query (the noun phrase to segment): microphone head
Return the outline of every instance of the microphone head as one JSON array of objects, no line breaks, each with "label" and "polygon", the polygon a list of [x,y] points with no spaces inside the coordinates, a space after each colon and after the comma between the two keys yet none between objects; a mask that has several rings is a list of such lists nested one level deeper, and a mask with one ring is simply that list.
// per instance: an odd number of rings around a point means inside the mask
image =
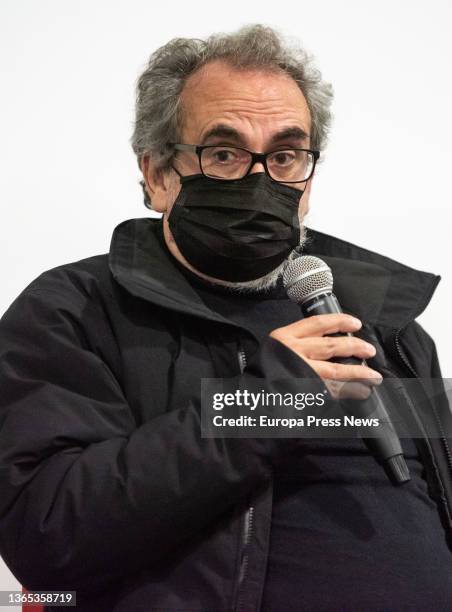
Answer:
[{"label": "microphone head", "polygon": [[302,303],[322,293],[332,293],[333,285],[333,276],[331,270],[327,264],[319,258],[312,256],[301,256],[288,263],[283,275],[283,283],[289,298],[293,301],[298,303]]}]

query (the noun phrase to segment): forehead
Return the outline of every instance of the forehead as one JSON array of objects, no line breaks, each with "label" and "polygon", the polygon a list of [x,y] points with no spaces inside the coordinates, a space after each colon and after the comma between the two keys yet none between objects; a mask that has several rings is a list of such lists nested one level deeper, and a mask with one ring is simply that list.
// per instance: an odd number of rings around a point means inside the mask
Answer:
[{"label": "forehead", "polygon": [[276,72],[263,69],[237,69],[222,61],[214,61],[204,66],[188,78],[183,90],[181,99],[182,119],[182,132],[185,137],[198,139],[213,125],[219,123],[232,125],[245,133],[255,131],[269,135],[271,131],[277,131],[283,128],[297,126],[309,134],[310,130],[310,112],[303,94],[294,80],[284,72]]}]

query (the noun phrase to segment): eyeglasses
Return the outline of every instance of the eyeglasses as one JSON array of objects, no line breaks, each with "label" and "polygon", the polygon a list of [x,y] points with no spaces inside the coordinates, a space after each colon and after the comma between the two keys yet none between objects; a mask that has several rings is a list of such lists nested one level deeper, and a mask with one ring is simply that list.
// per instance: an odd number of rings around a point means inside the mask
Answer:
[{"label": "eyeglasses", "polygon": [[195,145],[175,143],[169,143],[169,146],[179,151],[193,152],[198,156],[199,164],[202,174],[207,177],[220,180],[238,180],[247,176],[256,163],[262,163],[267,174],[273,181],[285,183],[297,183],[306,182],[312,176],[317,161],[320,155],[319,151],[307,149],[293,148],[272,151],[267,153],[255,153],[243,148],[224,145]]}]

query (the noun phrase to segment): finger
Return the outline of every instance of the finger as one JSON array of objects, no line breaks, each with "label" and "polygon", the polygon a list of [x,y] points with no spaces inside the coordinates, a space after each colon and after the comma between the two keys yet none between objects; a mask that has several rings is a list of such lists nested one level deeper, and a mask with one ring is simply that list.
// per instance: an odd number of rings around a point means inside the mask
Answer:
[{"label": "finger", "polygon": [[342,313],[331,313],[312,316],[301,320],[275,331],[283,331],[300,338],[314,336],[318,337],[326,334],[356,332],[362,325],[360,320],[350,315]]},{"label": "finger", "polygon": [[362,359],[366,359],[372,357],[376,354],[376,350],[373,345],[361,339],[352,336],[332,337],[311,337],[298,340],[294,345],[296,349],[310,359],[321,360],[325,361],[337,357],[356,357]]},{"label": "finger", "polygon": [[369,386],[360,382],[345,382],[334,380],[326,380],[325,384],[331,396],[335,399],[342,400],[346,399],[365,400],[369,397],[372,391],[372,387]]},{"label": "finger", "polygon": [[313,360],[309,360],[309,364],[324,381],[330,379],[345,382],[353,381],[372,386],[379,385],[382,381],[382,377],[380,373],[366,366],[360,365],[355,365],[341,364],[332,362]]}]

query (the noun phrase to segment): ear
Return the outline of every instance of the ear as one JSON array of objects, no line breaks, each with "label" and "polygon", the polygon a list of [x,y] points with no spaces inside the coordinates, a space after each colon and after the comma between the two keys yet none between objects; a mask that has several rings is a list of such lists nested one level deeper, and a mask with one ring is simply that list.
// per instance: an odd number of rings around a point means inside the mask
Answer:
[{"label": "ear", "polygon": [[166,212],[169,202],[170,177],[167,170],[157,166],[150,156],[143,156],[140,161],[140,166],[145,184],[146,191],[151,201],[153,210],[162,213]]}]

